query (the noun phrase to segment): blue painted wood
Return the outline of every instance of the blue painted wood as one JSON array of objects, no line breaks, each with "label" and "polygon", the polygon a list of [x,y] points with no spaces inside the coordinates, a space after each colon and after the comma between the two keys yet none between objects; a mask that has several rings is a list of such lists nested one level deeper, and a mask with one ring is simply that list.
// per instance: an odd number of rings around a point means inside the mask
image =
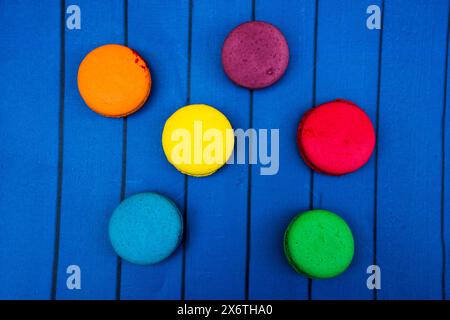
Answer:
[{"label": "blue painted wood", "polygon": [[[128,5],[128,30],[129,46],[138,51],[149,65],[153,81],[151,94],[148,101],[140,111],[128,118],[127,169],[126,192],[128,196],[135,193],[146,191],[160,192],[174,200],[182,212],[184,211],[184,176],[179,173],[168,163],[162,149],[161,136],[164,124],[168,117],[187,101],[187,76],[188,20],[189,10],[188,1],[169,1],[162,3],[156,0],[142,1],[130,1]],[[182,251],[181,247],[168,260],[153,266],[139,266],[124,262],[122,266],[121,299],[179,299],[181,295],[182,261]]]},{"label": "blue painted wood", "polygon": [[1,45],[0,74],[0,109],[2,114],[0,118],[0,135],[2,142],[0,154],[0,299],[50,299],[51,290],[56,203],[58,148],[59,94],[60,76],[60,6],[49,1],[34,2],[14,1],[0,4],[0,41]]},{"label": "blue painted wood", "polygon": [[[444,95],[445,63],[449,4],[447,0],[385,1],[379,122],[378,190],[374,190],[375,164],[373,158],[361,171],[339,178],[314,175],[314,205],[336,211],[347,219],[355,234],[357,255],[350,269],[338,279],[312,282],[312,299],[353,298],[371,299],[372,293],[365,289],[365,269],[373,260],[373,204],[377,195],[377,260],[382,272],[382,290],[377,293],[380,299],[441,298],[443,286],[450,293],[449,256],[450,204],[450,111],[442,119]],[[0,75],[1,100],[0,135],[3,141],[0,156],[0,299],[47,299],[51,297],[56,221],[60,79],[61,7],[53,2],[46,0],[33,3],[22,1],[0,1]],[[107,238],[107,222],[120,199],[123,120],[104,118],[87,109],[78,93],[75,74],[83,56],[99,44],[124,42],[124,0],[94,1],[79,0],[68,4],[79,4],[82,11],[82,30],[65,31],[65,97],[61,223],[56,298],[61,299],[114,299],[116,290],[117,260]],[[252,166],[249,298],[307,299],[307,281],[288,266],[283,255],[282,240],[284,229],[295,214],[309,208],[309,171],[300,158],[295,143],[295,131],[301,114],[313,105],[313,76],[315,1],[284,1],[256,0],[256,18],[274,23],[284,32],[290,45],[291,59],[287,73],[277,85],[253,93],[253,128],[280,128],[280,167],[277,176],[260,176],[260,166]],[[170,259],[156,266],[140,267],[123,262],[120,277],[122,299],[179,299],[185,289],[185,298],[244,298],[246,270],[248,165],[228,165],[211,177],[188,179],[188,198],[185,284],[183,280],[182,249],[178,250]],[[160,137],[164,120],[187,102],[189,0],[166,2],[135,0],[128,2],[128,43],[149,62],[154,82],[152,95],[142,110],[128,118],[126,195],[152,190],[168,195],[184,210],[184,177],[168,164],[162,152]],[[366,7],[381,1],[319,1],[318,24],[316,102],[320,103],[339,97],[353,100],[375,118],[379,33],[365,29]],[[224,112],[235,127],[246,129],[250,124],[250,92],[232,84],[223,73],[220,58],[221,45],[228,32],[237,24],[251,19],[252,1],[216,1],[194,0],[192,32],[191,103],[209,103]],[[80,265],[82,272],[82,291],[66,290],[66,267],[71,264]],[[444,218],[446,270],[442,269],[441,214]]]},{"label": "blue painted wood", "polygon": [[[57,288],[56,299],[114,299],[116,283],[116,256],[108,240],[107,227],[110,215],[119,202],[120,198],[122,147],[122,120],[106,118],[95,113],[86,106],[78,92],[77,83],[77,74],[79,65],[86,54],[100,45],[111,43],[124,43],[123,12],[123,0],[93,2],[85,0],[71,2],[81,7],[81,30],[65,30],[66,44],[65,48],[66,60],[64,128],[64,146],[61,220]],[[66,268],[73,263],[81,268],[82,290],[68,290],[66,284],[67,277]]]},{"label": "blue painted wood", "polygon": [[275,175],[261,175],[260,170],[261,166],[252,166],[251,220],[250,281],[249,294],[251,299],[306,299],[308,295],[307,279],[297,274],[288,264],[283,252],[283,237],[285,229],[295,214],[309,209],[310,181],[310,171],[301,160],[296,143],[296,132],[299,120],[304,112],[313,105],[314,37],[315,1],[285,1],[281,10],[278,2],[258,0],[256,4],[256,19],[270,22],[280,28],[287,40],[290,50],[290,62],[286,73],[280,81],[271,87],[254,92],[253,124],[256,129],[279,129],[279,172]]},{"label": "blue painted wood", "polygon": [[409,5],[396,1],[385,1],[382,59],[379,134],[378,193],[378,225],[377,260],[382,272],[382,287],[378,298],[385,299],[401,298],[406,299],[440,299],[442,295],[441,284],[442,263],[441,230],[441,149],[442,133],[440,124],[442,115],[444,74],[444,64],[446,53],[446,39],[449,1],[421,1]]},{"label": "blue painted wood", "polygon": [[[188,184],[185,297],[189,299],[205,298],[242,299],[245,293],[245,282],[247,199],[247,165],[227,165],[211,176],[202,178],[189,177]],[[227,34],[240,23],[251,19],[251,1],[225,0],[218,1],[196,0],[193,7],[192,49],[191,72],[191,103],[205,103],[216,107],[226,115],[234,128],[247,128],[249,124],[249,92],[233,84],[224,74],[221,63],[221,48]]]},{"label": "blue painted wood", "polygon": [[[377,5],[381,8],[381,1],[365,0],[356,2],[351,0],[339,1],[319,1],[317,62],[316,105],[320,104],[339,98],[350,100],[360,106],[370,117],[374,126],[376,122],[378,77],[378,67],[380,30],[369,30],[366,26],[366,21],[369,16],[366,12],[367,7],[371,5]],[[312,291],[312,299],[373,299],[373,292],[366,287],[367,276],[366,271],[368,266],[373,264],[374,254],[373,246],[374,226],[374,155],[363,168],[351,174],[339,177],[334,177],[318,174],[314,174],[314,208],[328,209],[338,214],[347,221],[353,232],[355,243],[355,255],[351,265],[345,273],[338,277],[332,279],[313,282]]]},{"label": "blue painted wood", "polygon": [[[447,67],[445,101],[443,117],[443,156],[444,156],[443,160],[444,170],[442,183],[443,183],[442,205],[441,212],[443,220],[444,242],[445,267],[443,276],[445,282],[443,283],[445,294],[445,299],[450,299],[450,250],[449,252],[450,244],[450,94],[450,70],[449,66],[450,58],[450,21],[449,21],[447,33],[447,54],[446,69]],[[450,7],[449,9],[449,16],[450,14]]]}]

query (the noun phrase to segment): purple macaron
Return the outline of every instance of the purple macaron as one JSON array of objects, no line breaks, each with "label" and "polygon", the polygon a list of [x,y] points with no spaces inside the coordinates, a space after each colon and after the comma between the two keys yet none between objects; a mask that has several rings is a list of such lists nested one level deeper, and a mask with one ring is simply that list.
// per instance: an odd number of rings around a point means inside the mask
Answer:
[{"label": "purple macaron", "polygon": [[240,25],[233,29],[227,37],[222,48],[222,61],[225,72],[232,81],[241,86],[251,89],[260,89],[271,85],[280,79],[285,72],[289,61],[289,49],[285,38],[279,29],[268,23],[260,21],[252,21]]}]

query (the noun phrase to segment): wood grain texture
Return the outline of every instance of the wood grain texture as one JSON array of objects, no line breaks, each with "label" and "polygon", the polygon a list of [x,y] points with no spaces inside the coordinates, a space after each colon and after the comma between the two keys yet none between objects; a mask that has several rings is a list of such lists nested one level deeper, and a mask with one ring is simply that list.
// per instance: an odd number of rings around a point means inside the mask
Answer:
[{"label": "wood grain texture", "polygon": [[[162,149],[161,138],[163,127],[167,118],[181,106],[185,104],[187,99],[188,31],[189,1],[130,1],[128,5],[128,34],[129,46],[138,51],[148,63],[153,81],[151,94],[148,101],[140,111],[128,118],[126,192],[127,196],[140,192],[149,191],[157,192],[169,197],[176,203],[182,213],[184,209],[184,176],[177,171],[168,163]],[[138,266],[123,261],[121,279],[121,299],[181,299],[182,279],[182,246],[167,260],[152,266]]]},{"label": "wood grain texture", "polygon": [[[247,165],[226,165],[212,176],[201,178],[188,177],[186,257],[186,266],[185,299],[198,299],[206,297],[212,299],[244,299],[245,289],[246,231],[247,197]],[[223,0],[217,1],[197,0],[193,2],[191,80],[190,103],[205,103],[213,106],[225,114],[234,128],[246,128],[249,124],[249,92],[233,84],[223,72],[221,61],[221,47],[229,31],[240,23],[251,19],[251,1],[236,1]]]},{"label": "wood grain texture", "polygon": [[[352,101],[362,108],[370,117],[374,126],[376,122],[379,48],[380,30],[369,30],[366,26],[366,21],[369,15],[365,14],[367,7],[373,4],[381,6],[381,1],[347,1],[319,1],[316,93],[316,105],[324,103],[339,98]],[[339,277],[323,281],[314,281],[312,288],[312,299],[373,299],[373,292],[366,287],[366,270],[368,266],[373,264],[374,254],[373,246],[374,226],[374,187],[375,167],[374,154],[368,163],[356,172],[339,177],[333,177],[315,173],[313,190],[314,196],[313,207],[319,209],[327,209],[336,213],[346,220],[353,232],[355,243],[355,256],[348,270]]]},{"label": "wood grain texture", "polygon": [[[446,85],[445,90],[442,127],[443,141],[442,139],[443,163],[442,190],[441,198],[442,204],[441,212],[442,224],[442,234],[444,261],[445,262],[442,277],[443,275],[443,298],[448,299],[450,298],[450,251],[447,249],[450,248],[450,108],[450,98],[449,94],[450,90],[450,70],[449,66],[450,58],[450,19],[447,26],[447,59],[445,62],[445,67],[447,72],[445,82]],[[450,15],[450,7],[449,9],[449,17]]]},{"label": "wood grain texture", "polygon": [[49,299],[51,294],[54,248],[58,159],[58,135],[60,99],[60,38],[61,30],[60,20],[61,7],[50,1],[42,1],[32,5],[26,1],[0,2],[0,26],[3,30],[0,34],[1,57],[0,68],[0,109],[3,113],[0,117],[0,136],[2,140],[0,151],[0,283],[0,299]]},{"label": "wood grain texture", "polygon": [[[95,113],[86,106],[78,91],[77,84],[78,67],[85,55],[98,46],[110,43],[124,44],[123,6],[122,0],[95,2],[82,0],[72,3],[80,6],[82,14],[82,25],[80,30],[65,30],[65,66],[66,71],[65,88],[64,135],[63,156],[61,221],[56,299],[114,299],[116,283],[116,256],[109,242],[107,230],[110,216],[120,200],[122,153],[122,120],[106,118]],[[81,270],[81,290],[69,290],[66,284],[67,276],[66,270],[69,265],[78,265]]]},{"label": "wood grain texture", "polygon": [[379,130],[378,201],[378,228],[377,259],[382,271],[382,289],[379,293],[379,299],[438,299],[442,298],[441,281],[442,266],[441,229],[441,163],[442,151],[441,147],[442,131],[440,125],[442,118],[444,83],[444,64],[446,53],[446,41],[448,14],[448,1],[418,1],[409,6],[397,1],[385,1],[385,11],[383,40]]},{"label": "wood grain texture", "polygon": [[258,0],[256,4],[256,19],[268,21],[280,28],[287,40],[290,51],[290,62],[286,73],[280,81],[271,87],[254,92],[253,125],[256,129],[279,129],[279,172],[275,175],[261,175],[260,166],[253,166],[251,186],[251,236],[249,298],[254,299],[308,299],[307,279],[297,274],[288,264],[283,251],[283,233],[291,220],[296,214],[309,209],[310,181],[310,172],[301,159],[296,143],[296,130],[302,114],[313,105],[314,35],[315,1],[285,1],[281,11],[277,2]]},{"label": "wood grain texture", "polygon": [[[282,0],[214,0],[146,1],[142,0],[74,1],[82,10],[82,30],[64,30],[65,9],[52,1],[0,1],[0,94],[0,139],[0,299],[245,299],[321,299],[371,299],[375,296],[366,287],[366,267],[376,260],[381,269],[381,288],[377,299],[446,299],[450,290],[450,134],[448,46],[449,0],[385,0],[384,21],[380,54],[380,31],[366,29],[367,5],[381,4],[383,0]],[[261,165],[227,165],[211,177],[187,179],[168,163],[160,146],[163,123],[174,111],[188,103],[207,103],[223,111],[235,128],[280,129],[280,164],[278,175],[261,176]],[[350,175],[337,178],[315,174],[311,190],[310,171],[300,158],[295,141],[297,124],[304,112],[314,105],[337,98],[350,99],[362,107],[375,123],[379,100],[378,163],[373,157],[365,167]],[[108,240],[107,226],[110,215],[121,199],[121,190],[128,196],[141,191],[157,191],[171,198],[187,216],[185,243],[167,260],[155,266],[138,266],[119,261]],[[143,109],[128,118],[125,132],[122,119],[107,119],[91,111],[80,98],[75,80],[80,61],[91,49],[106,43],[124,43],[128,38],[128,45],[138,51],[149,64],[153,79],[152,94]],[[295,273],[286,262],[282,246],[284,230],[294,215],[313,206],[335,211],[349,222],[356,239],[356,256],[349,270],[338,278],[313,282],[309,292],[307,279]],[[274,23],[285,35],[290,47],[290,64],[284,77],[272,87],[252,93],[233,84],[224,74],[220,60],[221,46],[228,32],[241,23],[252,19],[253,6],[256,19]],[[72,264],[81,266],[83,290],[68,290],[66,268]]]}]

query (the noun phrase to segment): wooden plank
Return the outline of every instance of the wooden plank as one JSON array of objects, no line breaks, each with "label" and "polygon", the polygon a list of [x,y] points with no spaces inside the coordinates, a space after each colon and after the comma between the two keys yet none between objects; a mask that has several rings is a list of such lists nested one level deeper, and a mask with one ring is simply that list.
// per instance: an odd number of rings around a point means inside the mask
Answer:
[{"label": "wooden plank", "polygon": [[[63,170],[61,221],[56,299],[113,299],[115,295],[117,258],[108,240],[107,225],[112,212],[119,202],[120,198],[122,151],[122,120],[103,117],[93,112],[86,106],[78,92],[77,83],[77,73],[79,65],[88,52],[101,45],[111,43],[124,43],[123,0],[94,2],[85,0],[72,2],[81,8],[81,30],[66,30],[66,61]],[[66,285],[67,275],[66,270],[69,265],[78,265],[81,269],[81,290],[69,290]]]},{"label": "wooden plank", "polygon": [[[247,165],[227,165],[211,176],[202,178],[188,178],[187,226],[185,280],[185,299],[243,299],[245,294],[245,285],[247,190]],[[238,24],[251,19],[251,1],[228,0],[214,1],[202,0],[194,1],[192,27],[191,94],[190,103],[206,103],[219,109],[227,116],[234,128],[246,128],[249,124],[249,92],[233,84],[224,74],[221,63],[221,48],[227,34]]]},{"label": "wooden plank", "polygon": [[[366,26],[366,21],[369,16],[366,11],[370,5],[378,5],[381,9],[381,1],[365,0],[356,2],[351,0],[319,1],[318,21],[316,103],[317,105],[340,98],[352,101],[361,107],[370,117],[374,126],[376,122],[377,102],[379,43],[380,35],[380,30],[369,30]],[[367,274],[367,267],[373,264],[374,256],[374,177],[375,171],[373,155],[369,162],[359,170],[351,174],[339,177],[335,177],[318,174],[314,174],[314,207],[333,211],[346,220],[353,232],[355,243],[355,256],[348,270],[337,278],[321,281],[314,281],[312,287],[312,299],[372,299],[374,295],[366,286]]]},{"label": "wooden plank", "polygon": [[273,23],[285,34],[290,50],[290,62],[286,73],[280,81],[271,87],[254,92],[253,125],[255,129],[279,129],[279,172],[275,175],[261,175],[260,170],[261,166],[252,166],[251,221],[251,238],[249,284],[249,299],[306,299],[308,295],[307,279],[297,274],[288,264],[283,251],[283,237],[285,229],[293,217],[298,213],[309,209],[310,187],[310,171],[302,161],[296,145],[296,130],[302,114],[313,105],[314,41],[315,11],[315,1],[285,1],[281,7],[277,1],[260,0],[256,2],[256,19]]},{"label": "wooden plank", "polygon": [[[169,1],[163,2],[155,0],[149,1],[130,1],[128,7],[128,28],[129,46],[138,51],[148,63],[152,74],[152,91],[148,101],[140,111],[128,118],[127,166],[126,195],[147,191],[154,191],[166,195],[176,202],[182,212],[184,208],[184,176],[177,172],[167,161],[161,146],[161,135],[165,121],[175,111],[186,103],[187,87],[187,66],[189,1]],[[181,295],[182,261],[182,251],[181,247],[167,260],[153,266],[138,266],[123,261],[122,268],[121,299],[179,299]]]},{"label": "wooden plank", "polygon": [[[441,219],[443,219],[443,245],[445,261],[443,273],[443,281],[444,299],[450,299],[450,253],[448,249],[450,245],[450,94],[450,70],[449,66],[450,58],[450,22],[449,20],[447,34],[447,58],[445,66],[447,72],[446,79],[445,96],[443,118],[443,142],[442,146],[443,152],[443,170],[444,168],[442,183],[442,197]],[[450,7],[449,9],[449,17],[450,15]]]},{"label": "wooden plank", "polygon": [[386,1],[384,15],[379,126],[378,199],[377,260],[382,272],[382,288],[379,292],[379,299],[440,299],[442,295],[441,281],[442,267],[441,224],[441,178],[442,170],[441,129],[444,76],[444,64],[446,53],[446,40],[448,16],[448,1],[444,0],[428,1],[422,0],[410,5],[406,2]]},{"label": "wooden plank", "polygon": [[1,93],[0,108],[2,112],[0,119],[0,136],[2,140],[0,151],[0,239],[0,299],[50,299],[54,250],[56,200],[58,161],[58,134],[60,99],[60,21],[61,7],[51,1],[30,2],[16,1],[0,3],[0,25],[2,29],[0,36],[2,58],[0,64],[1,73],[0,82]]}]

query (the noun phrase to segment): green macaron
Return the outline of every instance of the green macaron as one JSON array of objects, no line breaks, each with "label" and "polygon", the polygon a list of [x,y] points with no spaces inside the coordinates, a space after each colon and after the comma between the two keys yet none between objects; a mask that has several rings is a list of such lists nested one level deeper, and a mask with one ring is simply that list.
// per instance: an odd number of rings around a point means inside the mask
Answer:
[{"label": "green macaron", "polygon": [[291,222],[286,230],[284,238],[284,250],[287,258],[291,266],[298,272],[314,279],[323,279],[335,277],[345,271],[351,263],[354,253],[354,242],[351,230],[345,221],[337,215],[329,211],[323,210],[312,210],[297,215]]}]

